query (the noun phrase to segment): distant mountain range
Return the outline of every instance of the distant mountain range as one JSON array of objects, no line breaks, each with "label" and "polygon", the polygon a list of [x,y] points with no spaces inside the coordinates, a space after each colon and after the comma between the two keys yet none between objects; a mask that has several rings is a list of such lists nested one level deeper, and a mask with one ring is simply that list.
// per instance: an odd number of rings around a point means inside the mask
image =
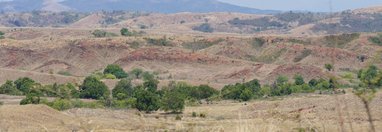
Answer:
[{"label": "distant mountain range", "polygon": [[109,11],[117,10],[130,11],[155,12],[164,13],[192,12],[202,13],[209,12],[234,12],[256,14],[270,14],[279,13],[279,11],[271,10],[263,10],[245,7],[238,6],[226,3],[220,2],[216,0],[3,0],[0,2],[0,11],[5,12],[20,12],[38,10],[59,12],[62,11],[75,11],[82,12]]}]

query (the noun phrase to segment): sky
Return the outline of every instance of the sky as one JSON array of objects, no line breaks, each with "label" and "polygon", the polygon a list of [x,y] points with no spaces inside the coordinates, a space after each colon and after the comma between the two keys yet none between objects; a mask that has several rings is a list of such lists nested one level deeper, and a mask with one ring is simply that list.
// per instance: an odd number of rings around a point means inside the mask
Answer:
[{"label": "sky", "polygon": [[265,9],[280,10],[285,11],[296,10],[303,11],[324,12],[330,12],[330,3],[332,3],[332,11],[341,11],[349,9],[353,9],[374,6],[378,6],[378,5],[382,6],[382,0],[218,0],[220,1],[237,5],[255,8],[260,9]]}]

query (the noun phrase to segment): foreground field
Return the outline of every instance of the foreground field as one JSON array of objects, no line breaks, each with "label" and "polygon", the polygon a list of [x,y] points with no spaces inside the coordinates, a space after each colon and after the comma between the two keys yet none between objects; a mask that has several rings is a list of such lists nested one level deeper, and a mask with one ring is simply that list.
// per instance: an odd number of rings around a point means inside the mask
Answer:
[{"label": "foreground field", "polygon": [[[225,101],[186,107],[185,111],[180,116],[182,120],[176,120],[176,114],[166,114],[163,112],[157,112],[150,114],[141,113],[135,110],[86,109],[71,109],[66,111],[60,112],[43,105],[30,105],[24,106],[12,105],[11,102],[17,100],[17,97],[2,96],[0,100],[5,103],[0,109],[0,131],[193,131],[197,132],[204,131],[236,131],[240,132],[269,131],[298,131],[302,130],[311,131],[311,130],[327,132],[342,131],[352,131],[357,132],[370,130],[365,110],[361,101],[347,89],[347,94],[337,95],[320,95],[314,94],[298,95],[282,98],[275,98],[264,100],[258,100],[245,103]],[[382,92],[378,92],[376,99],[371,104],[371,109],[376,130],[382,130],[382,125],[381,119],[382,115]],[[192,117],[194,112],[197,117]]]}]

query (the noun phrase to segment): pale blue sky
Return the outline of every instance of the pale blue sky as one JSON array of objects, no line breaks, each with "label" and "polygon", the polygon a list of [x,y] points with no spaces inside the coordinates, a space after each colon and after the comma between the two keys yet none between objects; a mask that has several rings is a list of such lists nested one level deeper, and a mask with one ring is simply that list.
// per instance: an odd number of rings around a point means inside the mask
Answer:
[{"label": "pale blue sky", "polygon": [[[282,10],[284,11],[293,10],[318,11],[323,12],[329,12],[330,10],[330,0],[218,0],[220,1],[233,4],[261,9],[265,9]],[[378,6],[378,5],[382,6],[382,0],[331,0],[332,2],[333,11],[340,11],[350,9],[362,8],[363,7]]]}]

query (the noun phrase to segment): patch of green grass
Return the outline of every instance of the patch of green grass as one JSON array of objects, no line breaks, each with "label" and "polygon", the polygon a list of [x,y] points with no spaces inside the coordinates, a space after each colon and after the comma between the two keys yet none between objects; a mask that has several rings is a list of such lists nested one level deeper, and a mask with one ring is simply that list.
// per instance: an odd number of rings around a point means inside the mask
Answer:
[{"label": "patch of green grass", "polygon": [[360,35],[359,33],[353,33],[351,34],[346,34],[336,35],[332,35],[324,37],[325,42],[327,45],[329,47],[344,48],[346,45],[347,44],[354,40],[358,39]]},{"label": "patch of green grass", "polygon": [[259,62],[269,63],[273,63],[275,61],[283,54],[288,50],[285,48],[279,50],[278,51],[265,54],[252,58],[252,61]]},{"label": "patch of green grass", "polygon": [[311,42],[310,41],[306,41],[298,39],[292,38],[293,39],[288,39],[289,44],[290,43],[299,44],[311,44]]},{"label": "patch of green grass", "polygon": [[189,49],[195,51],[196,51],[200,50],[205,49],[221,42],[225,40],[224,39],[220,39],[213,41],[209,41],[204,39],[199,41],[193,42],[184,43],[183,46],[184,48]]},{"label": "patch of green grass", "polygon": [[341,77],[345,79],[354,79],[354,77],[353,73],[349,72],[347,72],[341,75]]},{"label": "patch of green grass", "polygon": [[56,74],[58,74],[66,76],[72,76],[72,75],[70,72],[66,71],[60,71]]}]

